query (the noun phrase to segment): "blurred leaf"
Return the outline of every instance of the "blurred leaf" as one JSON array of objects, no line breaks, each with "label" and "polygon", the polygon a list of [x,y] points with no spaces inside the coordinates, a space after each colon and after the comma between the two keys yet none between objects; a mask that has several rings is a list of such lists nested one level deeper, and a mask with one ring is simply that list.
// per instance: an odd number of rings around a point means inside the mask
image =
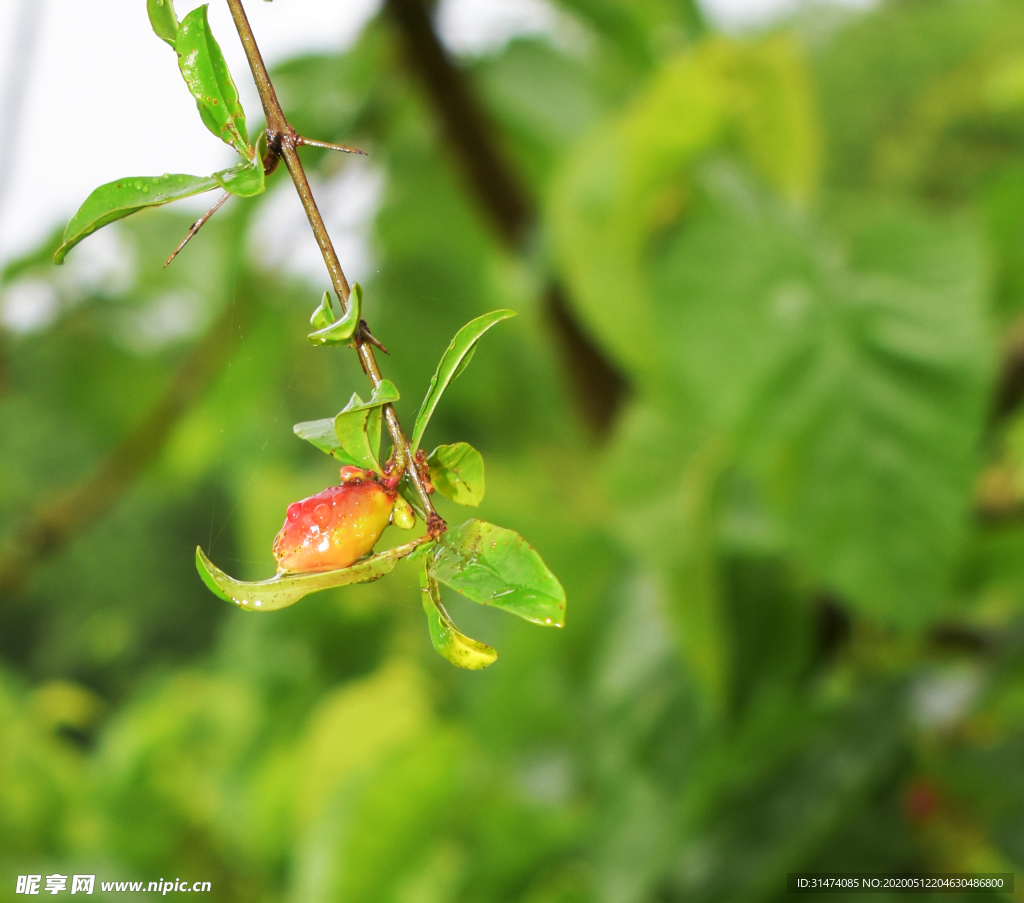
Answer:
[{"label": "blurred leaf", "polygon": [[435,488],[446,497],[459,504],[470,506],[479,506],[483,498],[485,489],[485,476],[483,459],[479,452],[467,443],[462,442],[451,445],[443,445],[435,448],[428,458],[430,478]]},{"label": "blurred leaf", "polygon": [[82,760],[70,752],[44,721],[34,713],[20,681],[9,675],[5,666],[0,672],[0,776],[0,842],[8,856],[30,857],[53,844],[55,831],[65,818],[67,809],[76,803],[86,785]]},{"label": "blurred leaf", "polygon": [[173,0],[147,0],[147,11],[151,25],[157,36],[174,48],[176,41],[179,27],[179,23],[173,7]]},{"label": "blurred leaf", "polygon": [[[466,880],[467,857],[460,842],[449,836],[448,825],[459,820],[450,810],[452,793],[466,789],[463,771],[468,739],[458,728],[436,727],[425,732],[391,754],[374,759],[369,770],[348,788],[351,802],[342,814],[348,830],[328,832],[337,845],[326,850],[337,876],[322,896],[303,893],[302,899],[344,900],[348,903],[377,903],[386,899],[398,903],[431,903],[455,899]],[[377,716],[388,708],[377,708]]]},{"label": "blurred leaf", "polygon": [[316,327],[316,331],[308,336],[311,343],[315,345],[325,344],[329,345],[345,343],[351,339],[359,325],[362,315],[362,306],[363,292],[359,283],[353,283],[351,290],[348,309],[340,319],[335,321],[329,293],[325,292],[323,303],[314,314],[314,318],[320,316],[319,325],[315,318],[310,323]]},{"label": "blurred leaf", "polygon": [[[743,154],[766,181],[795,203],[805,206],[814,192],[818,178],[820,138],[811,85],[797,46],[788,37],[777,36],[754,43],[715,38],[702,42],[696,50],[679,55],[655,73],[625,111],[596,126],[562,162],[551,191],[549,207],[552,241],[583,317],[602,345],[632,372],[644,374],[648,360],[644,341],[657,335],[659,327],[651,306],[646,256],[653,238],[687,214],[691,193],[687,170],[714,149],[727,150],[738,141]],[[629,310],[628,326],[624,326],[621,314],[625,305]],[[608,155],[609,145],[620,150]]]},{"label": "blurred leaf", "polygon": [[418,546],[418,540],[362,560],[347,568],[330,571],[301,574],[279,575],[266,581],[248,582],[237,581],[212,564],[201,549],[197,547],[196,558],[197,569],[204,582],[215,595],[248,611],[265,612],[278,610],[292,605],[310,593],[335,587],[373,581],[389,573],[401,559],[412,552]]},{"label": "blurred leaf", "polygon": [[158,177],[135,177],[122,179],[102,185],[92,192],[66,227],[61,245],[53,256],[54,263],[61,264],[70,249],[86,237],[102,227],[146,208],[161,205],[208,191],[216,187],[218,183],[216,177],[202,177],[180,174],[166,174]]},{"label": "blurred leaf", "polygon": [[565,591],[535,551],[515,532],[473,518],[456,528],[451,528],[442,536],[426,559],[427,573],[434,579],[449,586],[473,601],[503,609],[534,623],[562,627],[565,620]]},{"label": "blurred leaf", "polygon": [[238,92],[218,44],[210,31],[208,20],[208,4],[193,10],[184,17],[179,28],[176,43],[180,69],[187,86],[195,99],[203,122],[212,133],[235,149],[248,160],[252,160],[255,152],[248,140],[245,115],[239,100]]},{"label": "blurred leaf", "polygon": [[673,384],[681,397],[696,399],[709,422],[733,438],[738,454],[755,470],[767,495],[786,519],[793,546],[821,582],[876,618],[918,625],[942,606],[952,561],[962,542],[992,370],[992,349],[984,300],[982,261],[973,231],[904,210],[879,208],[843,214],[846,248],[838,248],[727,170],[718,170],[708,182],[709,196],[699,215],[669,243],[655,270],[654,295],[663,346],[653,356],[666,364],[662,379]]},{"label": "blurred leaf", "polygon": [[818,712],[797,700],[765,705],[744,723],[735,734],[720,739],[705,749],[682,793],[679,817],[686,826],[686,848],[702,850],[707,868],[690,867],[676,873],[672,881],[674,894],[689,900],[708,901],[770,899],[788,872],[796,871],[828,842],[845,821],[857,818],[878,795],[906,755],[906,733],[897,725],[898,697],[891,686],[882,686],[830,711]]},{"label": "blurred leaf", "polygon": [[[381,763],[386,763],[429,728],[431,703],[423,675],[407,661],[398,659],[386,663],[371,675],[330,688],[309,714],[306,734],[298,750],[297,789],[293,803],[300,828],[312,828],[310,842],[316,852],[324,851],[322,841],[335,842],[333,837],[324,838],[321,828],[326,820],[348,815],[348,807],[337,804],[345,799],[338,791],[356,791]],[[323,860],[314,863],[314,871],[322,875],[325,864]],[[306,865],[302,857],[296,857],[298,872]],[[300,888],[306,879],[300,873],[298,880]]]},{"label": "blurred leaf", "polygon": [[485,332],[498,322],[517,315],[514,311],[500,310],[486,314],[471,321],[461,328],[452,340],[438,365],[416,419],[410,443],[412,453],[417,450],[424,431],[440,399],[448,385],[461,373],[469,356],[474,352],[476,344]]},{"label": "blurred leaf", "polygon": [[[605,474],[615,511],[615,529],[649,577],[660,606],[656,616],[667,620],[676,655],[699,691],[698,700],[702,717],[720,717],[728,711],[737,664],[731,635],[729,603],[722,586],[723,477],[734,464],[733,452],[725,438],[699,419],[700,408],[688,407],[676,396],[661,408],[634,406],[623,416],[613,444],[609,448]],[[639,461],[644,471],[664,475],[656,481],[630,479]]]},{"label": "blurred leaf", "polygon": [[429,632],[435,649],[440,655],[458,667],[470,670],[479,670],[487,667],[497,659],[497,653],[494,649],[461,633],[456,627],[442,604],[441,594],[437,582],[427,573],[427,563],[425,560],[420,575],[422,605],[428,619]]}]

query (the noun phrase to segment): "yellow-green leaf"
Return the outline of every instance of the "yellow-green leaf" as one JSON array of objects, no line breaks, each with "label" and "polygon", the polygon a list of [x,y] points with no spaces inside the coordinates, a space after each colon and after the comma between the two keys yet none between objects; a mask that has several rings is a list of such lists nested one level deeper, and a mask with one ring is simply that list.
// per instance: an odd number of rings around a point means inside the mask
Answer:
[{"label": "yellow-green leaf", "polygon": [[443,605],[439,588],[437,582],[428,575],[425,565],[421,570],[420,576],[422,603],[428,619],[428,627],[434,649],[443,657],[458,667],[469,670],[481,670],[492,664],[498,657],[496,650],[461,633],[454,624]]},{"label": "yellow-green leaf", "polygon": [[407,556],[419,546],[419,540],[371,556],[343,569],[309,573],[279,575],[267,580],[254,582],[238,581],[216,567],[197,546],[196,564],[199,574],[209,589],[220,598],[231,602],[248,611],[260,612],[275,611],[294,604],[306,595],[325,589],[377,580],[391,571],[403,557]]}]

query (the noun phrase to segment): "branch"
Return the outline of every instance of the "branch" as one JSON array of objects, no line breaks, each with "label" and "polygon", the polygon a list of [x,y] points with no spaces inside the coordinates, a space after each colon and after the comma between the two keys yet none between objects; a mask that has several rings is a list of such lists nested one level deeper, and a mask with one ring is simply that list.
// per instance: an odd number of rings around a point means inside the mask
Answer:
[{"label": "branch", "polygon": [[1004,352],[990,412],[989,427],[994,427],[1006,422],[1024,400],[1024,331],[1021,324],[1017,323],[1010,341]]},{"label": "branch", "polygon": [[161,397],[142,422],[109,453],[93,474],[77,485],[57,492],[57,500],[39,505],[25,520],[16,524],[0,544],[0,596],[14,595],[40,564],[66,547],[77,537],[88,530],[113,508],[140,473],[155,459],[182,417],[206,391],[230,356],[233,337],[237,330],[240,316],[248,316],[248,308],[229,305],[180,364]]},{"label": "branch", "polygon": [[[319,210],[296,149],[302,142],[286,119],[240,0],[226,0],[244,49],[266,115],[268,147],[277,152],[284,161],[303,206],[344,312],[348,312],[350,288]],[[406,437],[393,406],[389,404],[382,409],[395,450],[404,460],[404,467],[416,491],[427,517],[427,527],[432,536],[445,532],[446,524],[434,509]],[[360,361],[375,390],[383,380],[371,345],[364,340],[361,331],[356,343]]]},{"label": "branch", "polygon": [[[386,7],[402,36],[410,68],[421,83],[457,157],[469,187],[504,244],[514,252],[525,253],[536,221],[536,204],[515,169],[500,150],[495,129],[474,96],[465,74],[449,58],[436,34],[427,11],[420,0],[387,0]],[[548,316],[562,349],[566,370],[585,419],[598,437],[607,434],[629,389],[625,378],[613,362],[609,361],[580,326],[561,283],[549,274],[544,295]]]}]

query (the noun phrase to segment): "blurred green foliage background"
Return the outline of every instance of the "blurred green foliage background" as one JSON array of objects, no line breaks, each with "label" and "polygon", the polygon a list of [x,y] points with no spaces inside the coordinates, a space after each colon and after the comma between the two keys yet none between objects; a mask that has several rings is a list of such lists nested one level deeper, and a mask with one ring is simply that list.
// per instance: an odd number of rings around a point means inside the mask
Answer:
[{"label": "blurred green foliage background", "polygon": [[526,39],[451,67],[416,55],[409,0],[389,4],[349,53],[296,58],[274,73],[283,104],[300,133],[367,148],[369,162],[303,151],[323,187],[361,165],[384,185],[371,231],[377,272],[367,285],[366,316],[391,353],[381,366],[402,392],[401,416],[411,418],[447,340],[471,316],[511,306],[521,317],[492,331],[433,419],[426,443],[469,441],[485,454],[489,476],[481,517],[517,530],[539,550],[569,594],[568,627],[554,632],[450,598],[459,626],[502,652],[487,672],[458,672],[431,650],[411,564],[378,583],[320,594],[272,616],[247,615],[212,597],[193,570],[195,545],[243,579],[271,575],[270,547],[288,504],[337,480],[332,462],[292,436],[291,423],[331,415],[365,382],[353,354],[310,347],[306,321],[323,288],[269,267],[251,238],[265,205],[292,188],[280,172],[267,201],[231,201],[167,271],[161,266],[192,218],[170,207],[115,225],[110,267],[51,267],[54,240],[3,272],[4,291],[55,295],[60,315],[41,329],[0,335],[0,738],[0,872],[6,889],[24,872],[211,880],[216,900],[370,903],[627,903],[782,900],[788,871],[1011,871],[1024,864],[1024,2],[1013,0],[892,0],[865,14],[809,8],[783,27],[741,38],[715,35],[687,2],[561,0],[572,40]]}]

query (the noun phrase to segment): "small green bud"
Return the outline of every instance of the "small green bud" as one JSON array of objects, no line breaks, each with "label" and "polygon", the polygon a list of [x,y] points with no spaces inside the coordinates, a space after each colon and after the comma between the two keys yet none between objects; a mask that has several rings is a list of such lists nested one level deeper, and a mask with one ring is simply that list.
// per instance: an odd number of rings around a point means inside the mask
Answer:
[{"label": "small green bud", "polygon": [[414,527],[416,520],[416,515],[411,505],[403,498],[399,495],[396,499],[391,514],[391,523],[395,526],[404,530],[408,530]]}]

